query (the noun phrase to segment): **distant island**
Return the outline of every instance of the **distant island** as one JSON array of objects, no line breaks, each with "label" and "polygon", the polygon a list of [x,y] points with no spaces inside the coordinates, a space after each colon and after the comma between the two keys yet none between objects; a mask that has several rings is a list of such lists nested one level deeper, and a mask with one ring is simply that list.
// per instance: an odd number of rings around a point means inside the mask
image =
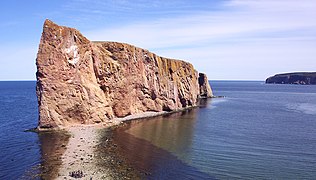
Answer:
[{"label": "distant island", "polygon": [[266,83],[269,84],[291,84],[310,85],[315,85],[316,83],[316,72],[294,72],[296,73],[291,73],[277,74],[266,79]]}]

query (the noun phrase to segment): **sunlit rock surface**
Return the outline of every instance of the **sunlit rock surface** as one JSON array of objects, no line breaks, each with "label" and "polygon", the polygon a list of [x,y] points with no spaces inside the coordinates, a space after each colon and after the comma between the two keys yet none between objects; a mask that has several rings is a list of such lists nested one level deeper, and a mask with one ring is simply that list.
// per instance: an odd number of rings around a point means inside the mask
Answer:
[{"label": "sunlit rock surface", "polygon": [[158,112],[179,110],[187,107],[196,106],[198,98],[202,97],[211,97],[212,93],[206,75],[201,76],[194,68],[191,64],[184,61],[171,59],[160,57],[155,54],[148,51],[128,44],[115,42],[91,42],[77,30],[72,28],[57,25],[50,20],[46,20],[44,24],[43,31],[36,60],[37,70],[37,92],[39,108],[39,128],[46,128],[66,126],[76,124],[111,123],[112,118],[123,117],[148,111]]}]

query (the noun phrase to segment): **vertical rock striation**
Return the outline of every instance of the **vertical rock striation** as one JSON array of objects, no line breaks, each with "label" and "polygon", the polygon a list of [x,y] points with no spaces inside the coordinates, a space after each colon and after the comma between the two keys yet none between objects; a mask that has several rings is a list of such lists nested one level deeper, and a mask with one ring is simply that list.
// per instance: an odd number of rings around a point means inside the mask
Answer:
[{"label": "vertical rock striation", "polygon": [[200,97],[206,98],[210,98],[214,96],[213,95],[212,90],[208,81],[208,80],[207,76],[203,73],[199,73],[199,78],[198,78],[200,93]]},{"label": "vertical rock striation", "polygon": [[51,20],[46,20],[44,24],[43,31],[36,60],[37,70],[37,93],[39,109],[39,128],[48,128],[66,126],[73,124],[79,124],[110,123],[111,119],[149,111],[159,112],[160,111],[173,111],[192,106],[196,106],[197,101],[199,97],[212,97],[212,91],[205,75],[197,72],[191,64],[180,60],[176,60],[160,57],[148,51],[125,43],[109,42],[91,42],[75,29],[56,25]]}]

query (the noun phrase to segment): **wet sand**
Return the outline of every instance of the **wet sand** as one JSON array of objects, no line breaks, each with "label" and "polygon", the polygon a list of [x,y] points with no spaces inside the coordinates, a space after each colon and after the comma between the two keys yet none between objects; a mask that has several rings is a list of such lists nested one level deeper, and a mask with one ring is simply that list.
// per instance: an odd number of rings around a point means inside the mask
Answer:
[{"label": "wet sand", "polygon": [[[68,143],[65,147],[66,149],[62,156],[61,155],[62,164],[59,169],[58,174],[56,179],[77,179],[71,176],[71,172],[80,172],[79,174],[83,176],[82,179],[114,179],[118,176],[116,172],[112,172],[110,168],[120,168],[124,169],[122,175],[125,176],[134,177],[134,175],[130,175],[129,173],[125,173],[125,171],[132,171],[130,167],[125,166],[120,163],[116,163],[115,161],[109,157],[105,157],[106,159],[99,159],[104,157],[98,156],[97,148],[102,145],[103,150],[107,148],[110,153],[112,146],[111,148],[110,142],[108,143],[100,141],[100,139],[104,139],[104,137],[100,138],[102,130],[117,126],[121,124],[126,121],[145,118],[159,116],[169,113],[167,112],[147,112],[141,114],[126,116],[128,117],[113,119],[111,124],[82,125],[75,125],[62,129],[67,131],[70,135]],[[112,161],[106,165],[101,165],[99,161]],[[106,143],[108,147],[103,147]],[[118,167],[117,164],[121,164]]]},{"label": "wet sand", "polygon": [[99,135],[98,132],[103,126],[72,126],[67,129],[71,135],[68,143],[66,146],[66,150],[62,156],[62,164],[59,171],[57,179],[76,179],[70,176],[72,172],[82,172],[83,179],[109,179],[106,174],[109,174],[105,168],[98,167],[96,163],[95,154],[95,150],[98,144],[98,139]]}]

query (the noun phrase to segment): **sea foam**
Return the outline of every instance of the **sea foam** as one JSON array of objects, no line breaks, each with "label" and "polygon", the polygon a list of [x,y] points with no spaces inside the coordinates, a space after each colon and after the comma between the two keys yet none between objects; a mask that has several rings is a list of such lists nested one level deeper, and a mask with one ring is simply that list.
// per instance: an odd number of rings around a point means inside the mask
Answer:
[{"label": "sea foam", "polygon": [[306,114],[310,114],[312,115],[316,114],[316,104],[308,103],[296,103],[294,104],[288,104],[286,107],[288,110],[297,112]]}]

